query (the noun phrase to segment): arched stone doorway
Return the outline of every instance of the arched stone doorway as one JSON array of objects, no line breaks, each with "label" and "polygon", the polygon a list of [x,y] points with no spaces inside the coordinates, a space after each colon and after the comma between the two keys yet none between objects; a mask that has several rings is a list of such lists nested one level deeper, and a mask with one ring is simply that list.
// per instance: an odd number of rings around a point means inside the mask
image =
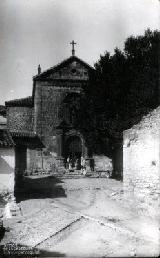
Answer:
[{"label": "arched stone doorway", "polygon": [[80,137],[75,135],[76,136],[68,136],[70,137],[66,140],[65,147],[65,158],[67,162],[67,158],[68,159],[72,162],[72,167],[76,169],[80,169],[81,165],[82,148],[82,142]]},{"label": "arched stone doorway", "polygon": [[67,157],[74,158],[78,158],[82,156],[82,144],[81,140],[79,136],[70,136],[66,141],[66,146],[65,150],[66,148],[65,155],[67,159]]}]

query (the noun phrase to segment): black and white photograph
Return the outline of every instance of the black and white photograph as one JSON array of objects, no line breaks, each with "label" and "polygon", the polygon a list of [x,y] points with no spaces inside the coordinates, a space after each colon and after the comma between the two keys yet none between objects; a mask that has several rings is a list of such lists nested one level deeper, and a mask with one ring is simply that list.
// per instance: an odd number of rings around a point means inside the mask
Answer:
[{"label": "black and white photograph", "polygon": [[0,258],[33,257],[100,258],[115,257],[158,257],[160,253],[160,0],[0,0],[0,7]]}]

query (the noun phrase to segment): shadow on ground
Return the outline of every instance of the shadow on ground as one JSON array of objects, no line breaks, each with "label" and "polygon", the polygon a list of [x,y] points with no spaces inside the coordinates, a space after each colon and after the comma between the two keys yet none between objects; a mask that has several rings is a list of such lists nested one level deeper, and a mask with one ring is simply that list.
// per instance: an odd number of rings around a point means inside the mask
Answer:
[{"label": "shadow on ground", "polygon": [[16,201],[18,202],[29,199],[38,199],[60,197],[66,197],[66,195],[65,191],[62,186],[63,181],[53,176],[48,176],[46,177],[40,177],[36,178],[30,177],[25,177],[21,183],[15,188],[15,193]]},{"label": "shadow on ground", "polygon": [[20,257],[27,257],[25,258],[34,257],[65,257],[65,254],[57,252],[54,252],[36,248],[37,249],[24,245],[17,245],[13,243],[9,243],[5,245],[0,245],[0,253],[2,256],[2,257],[6,258],[13,257],[11,258]]}]

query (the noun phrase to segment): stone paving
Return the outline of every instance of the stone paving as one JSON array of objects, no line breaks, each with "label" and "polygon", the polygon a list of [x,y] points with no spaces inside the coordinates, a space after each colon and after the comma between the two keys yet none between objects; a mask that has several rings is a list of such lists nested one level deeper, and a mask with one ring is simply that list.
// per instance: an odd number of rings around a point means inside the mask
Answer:
[{"label": "stone paving", "polygon": [[20,217],[18,221],[17,220],[15,224],[13,220],[12,219],[12,224],[8,224],[10,223],[6,221],[5,224],[10,228],[9,232],[6,233],[4,238],[1,243],[1,244],[5,244],[10,241],[19,244],[28,245],[33,247],[35,246],[45,239],[46,239],[71,223],[81,217],[77,214],[74,214],[64,211],[63,212],[59,209],[54,206],[49,202],[38,212],[34,213],[28,218],[22,218]]}]

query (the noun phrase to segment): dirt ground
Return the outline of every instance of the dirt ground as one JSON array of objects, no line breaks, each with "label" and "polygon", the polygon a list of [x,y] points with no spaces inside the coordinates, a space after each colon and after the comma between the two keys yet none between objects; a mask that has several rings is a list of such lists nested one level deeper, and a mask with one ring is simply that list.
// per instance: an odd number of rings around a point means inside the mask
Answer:
[{"label": "dirt ground", "polygon": [[[135,212],[134,202],[124,201],[122,191],[123,187],[122,182],[111,179],[95,178],[85,178],[81,179],[65,179],[54,184],[55,189],[61,189],[59,196],[57,190],[55,195],[32,195],[26,196],[19,201],[19,206],[21,210],[20,214],[17,218],[3,220],[6,228],[5,234],[1,242],[1,251],[6,252],[6,245],[11,246],[18,252],[22,253],[22,251],[31,252],[36,257],[111,257],[124,257],[145,256],[149,257],[158,256],[160,250],[159,245],[159,222],[156,218],[144,216],[144,214],[139,214]],[[48,184],[49,189],[52,184],[50,177]],[[51,193],[55,193],[54,189]]]}]

